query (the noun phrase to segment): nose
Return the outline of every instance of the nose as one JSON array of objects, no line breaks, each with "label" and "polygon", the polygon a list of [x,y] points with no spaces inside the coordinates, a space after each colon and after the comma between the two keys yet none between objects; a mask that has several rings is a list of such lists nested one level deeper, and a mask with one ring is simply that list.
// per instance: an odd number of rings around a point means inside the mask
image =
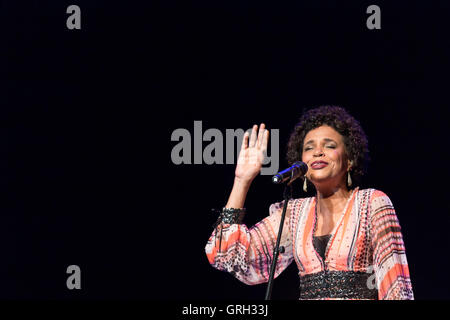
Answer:
[{"label": "nose", "polygon": [[317,148],[314,150],[314,154],[312,154],[316,157],[319,157],[324,155],[322,148]]}]

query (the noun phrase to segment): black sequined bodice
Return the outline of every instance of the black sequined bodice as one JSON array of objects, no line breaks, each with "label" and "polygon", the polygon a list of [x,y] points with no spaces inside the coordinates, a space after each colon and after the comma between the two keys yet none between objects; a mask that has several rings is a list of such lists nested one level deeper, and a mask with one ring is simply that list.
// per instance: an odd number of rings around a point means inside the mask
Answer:
[{"label": "black sequined bodice", "polygon": [[325,251],[329,240],[331,236],[331,234],[327,234],[329,235],[315,236],[313,238],[313,244],[315,248],[315,250],[319,253],[323,260],[325,260]]}]

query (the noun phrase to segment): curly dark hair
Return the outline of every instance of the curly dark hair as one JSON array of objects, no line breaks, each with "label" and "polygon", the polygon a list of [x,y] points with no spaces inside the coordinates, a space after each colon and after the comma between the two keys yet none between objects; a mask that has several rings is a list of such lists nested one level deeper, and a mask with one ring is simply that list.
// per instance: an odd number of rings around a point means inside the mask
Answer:
[{"label": "curly dark hair", "polygon": [[366,173],[369,159],[368,140],[359,122],[343,108],[338,106],[327,106],[318,107],[304,111],[290,136],[287,146],[287,153],[286,158],[290,166],[291,164],[302,159],[303,142],[307,133],[312,130],[323,125],[327,125],[333,128],[344,137],[345,149],[349,158],[353,163],[351,171],[352,177],[356,184],[360,184],[362,176]]}]

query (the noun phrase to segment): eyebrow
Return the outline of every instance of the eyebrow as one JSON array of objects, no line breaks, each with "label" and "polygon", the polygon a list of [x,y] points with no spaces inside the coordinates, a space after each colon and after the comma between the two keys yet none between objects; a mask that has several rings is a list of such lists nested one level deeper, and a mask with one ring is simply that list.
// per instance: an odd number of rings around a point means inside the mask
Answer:
[{"label": "eyebrow", "polygon": [[[331,142],[338,143],[332,139],[328,138],[327,138],[322,139],[326,142]],[[310,140],[307,142],[303,144],[305,145],[309,144],[314,143],[314,140]]]}]

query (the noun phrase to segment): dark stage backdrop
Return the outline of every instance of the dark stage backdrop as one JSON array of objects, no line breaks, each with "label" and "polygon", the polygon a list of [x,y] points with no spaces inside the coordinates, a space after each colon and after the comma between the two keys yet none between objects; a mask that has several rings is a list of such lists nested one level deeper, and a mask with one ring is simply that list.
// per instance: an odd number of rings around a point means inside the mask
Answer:
[{"label": "dark stage backdrop", "polygon": [[[226,129],[247,129],[264,121],[268,128],[279,130],[279,169],[286,168],[286,142],[303,109],[325,104],[342,105],[360,121],[368,136],[371,155],[369,172],[361,186],[380,189],[390,196],[400,220],[416,299],[450,299],[448,268],[449,200],[447,185],[450,152],[448,138],[449,45],[448,22],[450,6],[447,1],[369,1],[93,1],[1,1],[0,15],[2,40],[0,183],[0,299],[263,299],[266,285],[246,286],[227,274],[211,268],[203,251],[216,217],[209,209],[222,207],[226,203],[234,177],[234,164],[174,164],[171,152],[178,142],[170,140],[174,130],[184,127],[192,138],[191,154],[194,159],[194,121],[201,121],[203,130],[216,129],[225,136]],[[256,177],[246,201],[248,226],[266,217],[269,205],[282,199],[282,187],[271,185],[269,174]],[[293,263],[274,283],[273,299],[298,299],[297,267]],[[366,8],[373,3],[381,7],[381,30],[368,30]],[[81,30],[68,30],[66,8],[73,3],[81,8]],[[67,266],[78,265],[81,269],[81,290],[67,290]],[[294,196],[303,196],[298,182]],[[211,143],[204,140],[201,151]]]}]

